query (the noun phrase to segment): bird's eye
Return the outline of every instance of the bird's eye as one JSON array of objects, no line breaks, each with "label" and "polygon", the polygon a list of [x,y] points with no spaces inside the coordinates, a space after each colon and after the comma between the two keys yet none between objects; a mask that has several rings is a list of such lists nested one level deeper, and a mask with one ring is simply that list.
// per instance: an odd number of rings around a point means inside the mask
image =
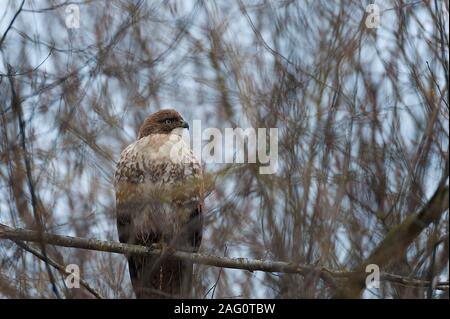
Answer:
[{"label": "bird's eye", "polygon": [[170,119],[166,119],[165,122],[165,124],[172,124],[173,121]]}]

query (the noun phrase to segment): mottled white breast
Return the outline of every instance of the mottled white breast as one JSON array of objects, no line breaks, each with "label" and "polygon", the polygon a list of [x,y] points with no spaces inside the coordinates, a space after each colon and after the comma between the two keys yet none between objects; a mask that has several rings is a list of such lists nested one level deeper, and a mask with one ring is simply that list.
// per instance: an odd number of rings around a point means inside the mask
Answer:
[{"label": "mottled white breast", "polygon": [[168,183],[172,183],[178,180],[201,174],[201,168],[200,163],[195,157],[189,146],[179,134],[154,134],[142,138],[131,144],[122,152],[120,160],[117,167],[115,178],[116,185],[119,182],[144,183],[150,181],[154,184]]},{"label": "mottled white breast", "polygon": [[201,201],[202,186],[202,172],[200,163],[195,157],[189,146],[177,131],[172,134],[156,134],[144,137],[129,145],[122,153],[117,168],[115,176],[116,202],[118,218],[130,219],[137,231],[144,234],[148,231],[167,233],[175,232],[188,220],[190,215],[198,206]]}]

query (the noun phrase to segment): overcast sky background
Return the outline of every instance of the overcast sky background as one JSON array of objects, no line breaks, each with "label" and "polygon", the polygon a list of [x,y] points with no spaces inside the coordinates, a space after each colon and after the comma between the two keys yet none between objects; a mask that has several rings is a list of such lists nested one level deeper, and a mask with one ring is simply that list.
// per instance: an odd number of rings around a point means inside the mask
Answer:
[{"label": "overcast sky background", "polygon": [[[109,212],[114,204],[113,179],[115,164],[125,144],[135,141],[137,130],[136,123],[160,107],[171,107],[180,111],[189,123],[197,119],[201,120],[203,128],[216,127],[222,130],[231,124],[218,122],[215,113],[216,96],[209,91],[209,85],[202,79],[215,78],[213,73],[199,75],[195,63],[178,61],[194,61],[189,58],[190,45],[183,37],[172,51],[170,45],[175,39],[174,26],[187,22],[191,34],[200,38],[209,22],[196,1],[176,1],[177,12],[176,17],[160,5],[165,1],[143,2],[143,6],[161,21],[151,24],[157,28],[158,45],[165,42],[167,47],[155,48],[156,52],[167,52],[153,71],[166,79],[160,89],[159,104],[144,106],[138,115],[127,112],[131,98],[136,92],[147,90],[144,86],[149,80],[150,73],[146,70],[131,70],[141,75],[142,83],[130,83],[130,87],[124,87],[118,82],[100,75],[92,78],[88,73],[96,66],[97,36],[93,21],[103,9],[101,1],[80,5],[80,29],[66,29],[61,19],[67,7],[45,11],[48,3],[44,1],[26,1],[23,11],[8,34],[3,55],[8,58],[0,61],[0,74],[7,74],[6,59],[20,74],[23,56],[19,51],[22,41],[40,41],[28,47],[27,58],[29,63],[38,67],[39,71],[51,74],[60,70],[55,70],[55,61],[66,61],[68,74],[76,66],[80,71],[80,89],[85,91],[87,99],[107,81],[110,89],[111,117],[117,120],[121,141],[109,135],[106,127],[102,127],[102,120],[93,111],[91,121],[101,134],[98,144],[107,146],[114,158],[106,158],[86,147],[84,160],[90,166],[80,177],[73,180],[73,187],[86,194],[90,192],[93,180],[97,181],[101,190],[97,194],[95,206],[85,207],[94,225],[86,235],[105,240],[117,240],[116,225]],[[223,35],[224,39],[239,42],[241,54],[248,53],[249,61],[243,68],[255,68],[251,56],[258,53],[269,61],[274,58],[263,46],[253,43],[254,38],[253,31],[237,6],[226,1],[219,1],[216,5],[211,2],[207,4],[218,20],[224,19],[229,27]],[[388,60],[397,22],[391,1],[374,1],[381,9],[380,25],[376,30],[376,40],[368,39],[362,44],[361,57],[371,68],[371,76],[383,77],[383,58]],[[57,124],[51,116],[57,116],[59,98],[56,94],[53,101],[47,101],[48,107],[56,110],[42,115],[37,111],[41,98],[40,94],[30,96],[35,90],[29,86],[29,91],[22,91],[25,120],[33,118],[32,122],[27,122],[28,130],[34,130],[36,138],[33,142],[33,148],[51,149],[58,134]],[[443,82],[444,75],[432,59],[423,41],[424,36],[415,25],[410,25],[411,35],[408,46],[411,55],[419,55],[423,61],[428,61],[438,80]],[[315,60],[315,52],[309,49],[312,40],[309,35],[292,34],[302,49],[290,56],[289,47],[280,49],[283,53],[306,68],[314,67],[308,63]],[[76,235],[75,229],[65,226],[69,221],[67,201],[61,200],[54,204],[52,212],[60,226],[51,231],[67,235]],[[21,1],[7,0],[0,4],[0,35],[4,34]],[[50,167],[54,175],[66,175],[68,169],[63,156],[49,163],[38,159],[34,163],[44,175]],[[404,88],[402,92],[405,104],[418,106],[422,103],[409,86],[408,66],[398,65],[399,72],[403,74]],[[106,44],[120,24],[127,19],[127,13],[112,5],[110,18],[111,30],[101,34]],[[380,89],[379,97],[386,106],[386,124],[388,120],[393,93],[388,81],[379,81],[384,84]],[[9,195],[5,192],[0,192],[0,223],[12,224],[6,199]],[[246,128],[249,122],[238,98],[233,98],[236,124]],[[241,257],[249,254],[246,247],[236,242],[229,242],[226,256]],[[408,113],[403,112],[401,124],[402,133],[407,137],[415,134],[412,120]],[[239,282],[247,280],[241,270],[227,270],[236,283],[233,295],[242,295]],[[427,177],[429,187],[425,190],[428,198],[435,190],[441,171],[437,169]],[[259,272],[254,272],[253,276],[256,287],[251,296],[256,298],[269,297],[265,288],[258,284]],[[356,7],[347,24],[358,25],[363,17],[365,6]],[[114,50],[125,57],[127,45],[132,49],[133,45],[125,35]],[[347,233],[343,230],[339,236],[342,261],[346,258]],[[350,97],[360,83],[358,79],[343,84],[342,88]],[[326,29],[320,16],[311,10],[310,23]],[[53,189],[49,188],[47,194],[44,184],[40,194],[44,201],[52,202]],[[432,22],[424,10],[422,23],[429,32],[434,32]],[[225,188],[231,197],[235,186],[230,182]],[[215,251],[210,247],[205,247],[208,253],[223,255],[224,251]],[[93,268],[91,274],[87,269],[86,280],[97,277]],[[121,256],[115,256],[113,260],[124,265],[126,260]],[[222,165],[211,165],[206,168],[210,171],[221,169]],[[270,39],[267,28],[260,31],[263,38]],[[25,83],[33,80],[25,75],[17,78]],[[210,209],[217,205],[213,199],[206,202]],[[314,122],[315,109],[311,107],[309,115]],[[405,1],[414,5],[420,8],[420,1]],[[341,118],[343,125],[349,120],[344,113]],[[425,63],[420,68],[422,72],[429,72]],[[88,103],[80,100],[80,107],[87,108]],[[364,296],[368,298],[376,297],[367,291]],[[204,242],[211,234],[207,227]],[[4,87],[6,81],[0,84],[0,95]],[[1,245],[2,254],[9,254]],[[280,165],[283,166],[283,158],[279,158]],[[5,189],[8,185],[0,185],[0,189]],[[77,206],[83,209],[83,204],[78,202]],[[305,2],[306,7],[310,7],[310,2]],[[198,91],[203,91],[203,96],[199,96]],[[152,29],[141,31],[151,33]],[[271,22],[264,20],[263,25]],[[274,1],[275,8],[279,2]],[[75,110],[74,117],[79,116]]]}]

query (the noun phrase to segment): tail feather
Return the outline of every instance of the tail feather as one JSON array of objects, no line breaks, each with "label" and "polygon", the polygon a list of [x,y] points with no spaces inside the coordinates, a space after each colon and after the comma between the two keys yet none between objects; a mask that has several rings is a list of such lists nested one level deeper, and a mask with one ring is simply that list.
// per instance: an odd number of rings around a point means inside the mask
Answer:
[{"label": "tail feather", "polygon": [[193,264],[190,262],[174,260],[163,260],[158,257],[147,257],[133,256],[129,258],[129,269],[134,291],[138,299],[190,298],[192,289]]}]

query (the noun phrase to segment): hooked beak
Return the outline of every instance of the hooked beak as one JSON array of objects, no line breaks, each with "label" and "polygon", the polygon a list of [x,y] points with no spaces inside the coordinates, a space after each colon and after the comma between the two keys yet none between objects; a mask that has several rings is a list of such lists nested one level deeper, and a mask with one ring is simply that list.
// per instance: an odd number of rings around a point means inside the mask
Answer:
[{"label": "hooked beak", "polygon": [[181,127],[184,128],[185,128],[189,130],[189,126],[188,122],[187,122],[183,120],[181,122]]}]

